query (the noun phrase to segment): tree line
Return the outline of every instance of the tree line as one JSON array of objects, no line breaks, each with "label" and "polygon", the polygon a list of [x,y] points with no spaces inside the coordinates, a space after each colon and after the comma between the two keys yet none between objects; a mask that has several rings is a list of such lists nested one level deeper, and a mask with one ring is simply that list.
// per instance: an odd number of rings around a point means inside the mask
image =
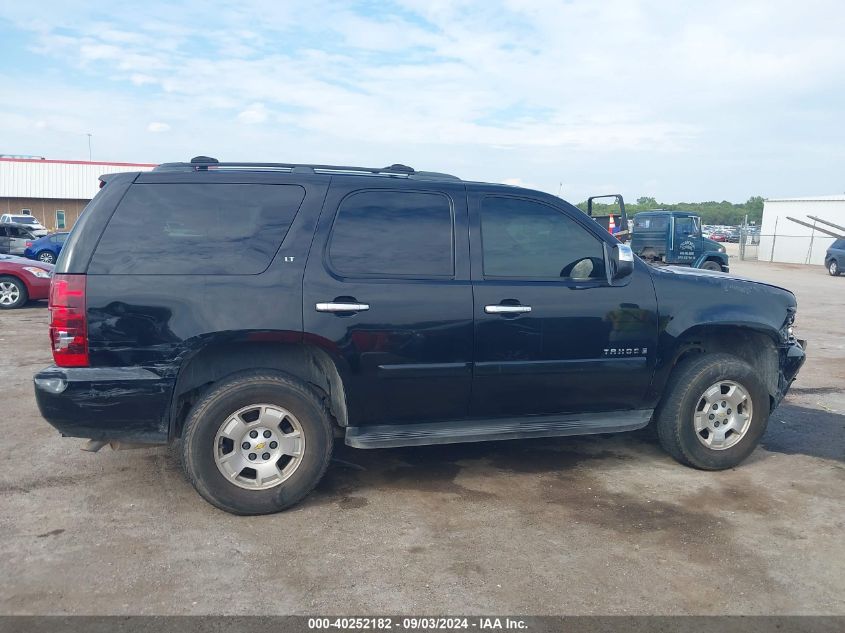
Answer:
[{"label": "tree line", "polygon": [[[732,203],[728,201],[721,201],[662,203],[658,202],[652,197],[639,197],[634,204],[626,201],[626,211],[629,217],[641,211],[658,209],[688,211],[693,212],[700,215],[704,224],[730,225],[738,225],[742,224],[747,214],[748,222],[760,225],[762,217],[764,199],[760,196],[753,196],[744,203]],[[594,214],[603,215],[619,210],[616,204],[600,204],[593,204]],[[587,211],[587,201],[583,201],[577,205],[582,211]]]}]

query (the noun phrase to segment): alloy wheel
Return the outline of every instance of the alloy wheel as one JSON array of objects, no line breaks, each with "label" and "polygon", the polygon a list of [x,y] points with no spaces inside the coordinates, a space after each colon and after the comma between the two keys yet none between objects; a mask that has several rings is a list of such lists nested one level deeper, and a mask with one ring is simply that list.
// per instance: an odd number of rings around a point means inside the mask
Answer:
[{"label": "alloy wheel", "polygon": [[14,283],[10,281],[0,282],[0,304],[8,306],[15,304],[20,299],[20,288]]},{"label": "alloy wheel", "polygon": [[751,397],[747,389],[735,381],[723,380],[713,384],[702,394],[697,403],[694,415],[694,424],[697,438],[706,447],[713,450],[725,450],[735,445],[744,437],[751,425],[753,410]]},{"label": "alloy wheel", "polygon": [[281,484],[291,476],[301,464],[305,449],[305,434],[299,421],[292,413],[281,407],[270,404],[252,404],[237,410],[221,423],[214,442],[214,458],[219,471],[231,483],[248,490],[265,490]]}]

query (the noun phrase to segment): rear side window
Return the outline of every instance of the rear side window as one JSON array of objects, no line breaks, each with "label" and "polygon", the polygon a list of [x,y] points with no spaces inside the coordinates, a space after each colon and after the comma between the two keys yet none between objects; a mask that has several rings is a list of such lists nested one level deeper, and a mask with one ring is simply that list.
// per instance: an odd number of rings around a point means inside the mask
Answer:
[{"label": "rear side window", "polygon": [[131,186],[117,208],[101,238],[88,272],[95,274],[255,274],[265,271],[279,248],[305,196],[304,188],[296,185],[213,184],[136,184]]},{"label": "rear side window", "polygon": [[329,261],[333,270],[344,276],[378,276],[449,277],[454,274],[452,205],[449,198],[440,193],[386,190],[354,192],[342,201],[332,229],[329,246]]},{"label": "rear side window", "polygon": [[841,238],[836,240],[832,246],[833,248],[840,249],[845,249],[845,238]]},{"label": "rear side window", "polygon": [[667,229],[668,224],[668,218],[664,216],[643,216],[635,215],[633,221],[633,226],[634,230],[638,229],[655,231]]}]

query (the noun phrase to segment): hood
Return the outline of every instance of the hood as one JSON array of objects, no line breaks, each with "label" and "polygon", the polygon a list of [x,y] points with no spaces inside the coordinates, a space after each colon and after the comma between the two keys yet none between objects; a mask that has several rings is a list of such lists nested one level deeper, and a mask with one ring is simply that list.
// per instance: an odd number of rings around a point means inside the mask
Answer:
[{"label": "hood", "polygon": [[718,251],[725,252],[725,248],[722,243],[720,243],[705,237],[702,237],[702,245],[707,248],[704,250]]},{"label": "hood", "polygon": [[50,272],[54,271],[54,265],[35,260],[30,259],[13,255],[0,254],[0,263],[6,263],[37,268]]},{"label": "hood", "polygon": [[682,266],[665,266],[651,269],[655,274],[661,274],[678,275],[682,277],[689,277],[702,279],[706,279],[711,282],[720,280],[728,284],[733,284],[734,282],[738,285],[745,284],[753,284],[783,291],[793,295],[792,291],[777,285],[773,284],[717,271],[712,271]]}]

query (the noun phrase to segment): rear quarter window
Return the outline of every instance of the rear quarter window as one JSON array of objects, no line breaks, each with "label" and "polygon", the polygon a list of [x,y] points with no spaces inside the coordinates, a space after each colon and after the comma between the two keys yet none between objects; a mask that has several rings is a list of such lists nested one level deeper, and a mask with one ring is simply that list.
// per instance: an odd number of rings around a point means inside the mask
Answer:
[{"label": "rear quarter window", "polygon": [[112,216],[98,244],[88,272],[92,274],[165,274],[188,275],[213,274],[259,274],[267,268],[278,250],[305,196],[305,190],[297,185],[237,184],[134,184],[129,189]]}]

